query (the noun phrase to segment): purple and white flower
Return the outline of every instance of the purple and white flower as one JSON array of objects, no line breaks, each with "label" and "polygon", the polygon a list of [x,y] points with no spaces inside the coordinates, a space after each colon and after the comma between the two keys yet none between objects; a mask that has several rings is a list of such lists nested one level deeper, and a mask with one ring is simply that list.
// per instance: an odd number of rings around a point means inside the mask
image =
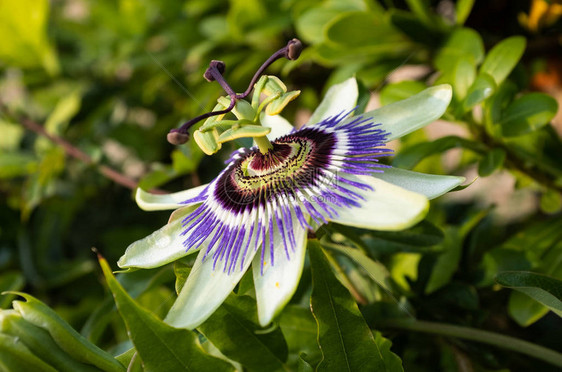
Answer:
[{"label": "purple and white flower", "polygon": [[224,170],[209,184],[170,195],[153,195],[138,189],[136,202],[145,210],[175,209],[168,224],[151,235],[130,245],[118,264],[122,268],[151,268],[160,266],[192,253],[199,252],[191,273],[165,320],[173,326],[193,329],[206,320],[227,297],[251,265],[255,287],[259,322],[263,327],[271,322],[294,294],[304,266],[307,232],[329,222],[378,230],[400,230],[410,227],[424,218],[429,206],[428,200],[443,194],[465,181],[462,177],[427,175],[381,165],[378,160],[393,153],[385,147],[385,143],[422,127],[437,119],[444,113],[451,99],[451,88],[447,85],[433,87],[407,99],[357,116],[348,115],[356,105],[358,94],[356,81],[352,78],[331,88],[307,125],[296,131],[283,117],[262,115],[261,124],[272,128],[269,138],[273,147],[264,155],[257,147],[239,149],[232,154]]}]

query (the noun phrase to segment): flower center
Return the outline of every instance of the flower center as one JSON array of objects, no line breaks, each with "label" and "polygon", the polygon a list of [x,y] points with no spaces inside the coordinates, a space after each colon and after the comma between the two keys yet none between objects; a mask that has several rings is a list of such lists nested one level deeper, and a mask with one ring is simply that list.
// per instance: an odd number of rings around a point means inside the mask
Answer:
[{"label": "flower center", "polygon": [[290,198],[295,197],[298,191],[308,187],[315,186],[319,175],[327,170],[331,153],[336,143],[336,138],[334,134],[315,128],[309,128],[284,136],[272,142],[273,148],[264,155],[257,149],[250,149],[232,164],[220,178],[215,195],[222,205],[241,212],[247,207],[265,203],[277,195],[283,195]]}]

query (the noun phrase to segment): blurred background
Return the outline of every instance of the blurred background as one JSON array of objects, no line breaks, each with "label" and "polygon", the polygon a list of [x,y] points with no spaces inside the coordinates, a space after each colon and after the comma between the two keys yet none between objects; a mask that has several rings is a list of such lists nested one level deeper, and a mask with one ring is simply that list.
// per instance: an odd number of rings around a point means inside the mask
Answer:
[{"label": "blurred background", "polygon": [[[422,318],[495,329],[560,350],[562,341],[551,330],[562,326],[560,319],[532,299],[499,289],[492,279],[500,269],[535,270],[562,280],[562,218],[560,214],[562,183],[562,117],[556,106],[562,99],[562,6],[556,0],[512,1],[274,0],[176,0],[0,0],[0,257],[0,290],[23,290],[43,300],[91,340],[110,349],[126,339],[125,330],[113,310],[91,247],[96,247],[113,267],[128,245],[161,227],[167,221],[168,212],[143,212],[134,204],[133,189],[137,186],[174,192],[207,182],[218,174],[226,157],[237,145],[231,142],[215,157],[205,157],[193,142],[177,147],[167,143],[166,133],[191,118],[212,109],[223,90],[215,83],[209,83],[201,77],[212,58],[226,62],[225,76],[235,91],[243,91],[261,63],[294,36],[307,46],[297,62],[277,61],[267,72],[279,76],[289,88],[303,91],[282,115],[298,125],[304,123],[329,86],[355,75],[360,82],[361,104],[369,109],[404,98],[436,83],[449,82],[456,88],[454,102],[445,119],[392,145],[401,155],[392,160],[394,165],[430,173],[465,175],[473,184],[434,203],[428,219],[448,235],[453,228],[463,232],[446,258],[435,249],[385,244],[385,237],[374,237],[373,256],[386,263]],[[426,345],[421,335],[395,337],[393,350],[403,358],[407,370],[428,370],[445,367],[471,355],[474,364],[491,369],[530,365],[527,359],[473,345]],[[515,59],[506,82],[495,81],[492,91],[468,106],[466,96],[471,94],[454,73],[461,58],[478,67],[491,47],[516,34],[527,39],[523,55]],[[169,269],[140,271],[124,279],[144,306],[162,315],[173,300],[173,272]],[[482,124],[488,117],[527,109],[508,106],[521,96],[535,91],[553,96],[532,102],[530,114],[539,118],[514,135],[495,134]],[[2,296],[0,306],[10,307],[11,296]]]}]

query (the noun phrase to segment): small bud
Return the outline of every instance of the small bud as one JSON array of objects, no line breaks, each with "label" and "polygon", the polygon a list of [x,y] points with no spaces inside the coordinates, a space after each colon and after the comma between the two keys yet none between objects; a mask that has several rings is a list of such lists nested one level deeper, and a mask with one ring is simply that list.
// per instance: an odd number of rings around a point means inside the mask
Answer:
[{"label": "small bud", "polygon": [[167,135],[167,140],[170,144],[174,145],[178,145],[185,144],[189,139],[189,134],[180,132],[176,130],[171,130]]},{"label": "small bud", "polygon": [[210,70],[215,69],[222,75],[224,72],[226,67],[224,61],[212,60],[209,66],[203,75],[205,79],[209,82],[215,81],[215,79],[212,74]]},{"label": "small bud", "polygon": [[288,42],[287,47],[286,57],[290,60],[297,60],[300,55],[302,51],[303,47],[301,41],[297,39],[293,39]]}]

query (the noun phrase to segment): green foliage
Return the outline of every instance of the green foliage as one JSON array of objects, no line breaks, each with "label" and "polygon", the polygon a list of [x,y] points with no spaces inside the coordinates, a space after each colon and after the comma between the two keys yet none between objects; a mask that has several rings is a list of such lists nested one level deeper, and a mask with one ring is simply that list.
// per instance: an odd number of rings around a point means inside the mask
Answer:
[{"label": "green foliage", "polygon": [[[545,66],[559,66],[551,53],[561,20],[529,34],[514,14],[530,13],[526,3],[502,2],[500,17],[485,2],[410,0],[289,1],[201,0],[166,2],[158,0],[80,1],[0,1],[0,237],[0,361],[0,370],[19,371],[267,370],[302,371],[329,370],[560,370],[560,348],[562,275],[562,140],[552,124],[560,105],[538,81],[537,73],[550,77],[549,86],[561,88]],[[329,224],[316,231],[318,241],[312,241],[296,295],[267,328],[259,326],[253,279],[247,274],[217,311],[195,331],[173,328],[163,320],[192,269],[195,257],[183,257],[182,219],[195,207],[177,210],[166,225],[168,213],[139,211],[131,185],[174,192],[209,183],[223,168],[225,159],[250,136],[265,136],[281,125],[274,115],[281,111],[292,124],[318,121],[321,116],[335,115],[334,108],[359,93],[356,112],[365,112],[377,92],[383,107],[372,120],[398,122],[391,138],[400,137],[414,119],[426,124],[442,116],[452,130],[414,131],[394,143],[395,157],[380,162],[415,171],[462,176],[477,180],[456,188],[457,195],[435,199],[425,220],[406,230],[394,232],[375,231]],[[225,107],[219,85],[201,78],[211,59],[225,61],[225,75],[235,92],[242,92],[261,63],[294,36],[307,45],[297,62],[275,62],[266,72],[281,77],[263,89],[269,106],[238,104],[236,114],[210,120],[193,128],[187,144],[174,147],[165,142],[167,131],[204,112]],[[458,178],[429,178],[418,173],[389,170],[383,177],[411,180],[412,188],[432,198]],[[111,264],[118,261],[129,269],[114,276],[102,260],[102,276],[90,249],[95,245]],[[174,233],[175,252],[167,256],[160,252]],[[173,205],[187,194],[171,194],[162,204]],[[420,71],[404,80],[398,76],[413,65]],[[501,347],[524,340],[529,342],[506,353]],[[328,88],[341,81],[347,87],[334,94]],[[308,118],[327,91],[327,103]],[[151,202],[147,193],[137,195],[138,204]],[[430,111],[416,103],[436,100]],[[125,183],[110,177],[112,169],[125,178]],[[257,128],[251,123],[258,119],[272,124]],[[451,92],[444,83],[452,87],[451,105],[442,96]],[[155,256],[164,267],[152,269]],[[497,341],[494,334],[512,335]],[[349,83],[355,75],[360,86]]]},{"label": "green foliage", "polygon": [[381,337],[377,337],[378,341],[374,337],[362,316],[355,302],[347,290],[330,274],[331,268],[318,242],[310,241],[308,247],[311,259],[313,291],[311,297],[311,309],[318,325],[318,341],[323,357],[318,366],[318,371],[330,371],[334,370],[351,371],[362,368],[385,371],[402,371],[401,362],[389,350],[388,344],[382,351],[381,346],[389,341]]}]

